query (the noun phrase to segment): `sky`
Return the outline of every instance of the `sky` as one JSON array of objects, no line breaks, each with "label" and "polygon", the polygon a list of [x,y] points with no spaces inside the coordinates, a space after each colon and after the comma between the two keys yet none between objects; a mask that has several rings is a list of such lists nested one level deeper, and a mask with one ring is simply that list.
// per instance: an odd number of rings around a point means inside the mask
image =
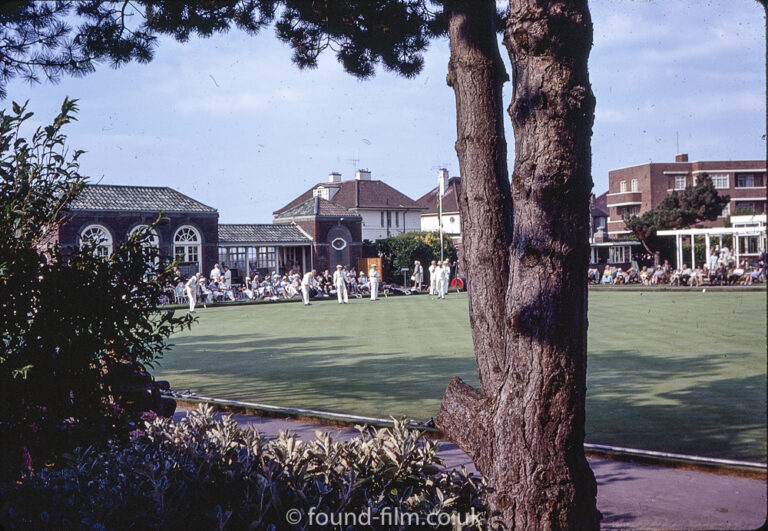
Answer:
[{"label": "sky", "polygon": [[[72,149],[85,149],[80,172],[90,177],[92,183],[169,186],[219,210],[221,223],[270,223],[273,213],[333,171],[341,172],[343,180],[354,178],[354,169],[363,168],[415,200],[436,186],[438,169],[446,167],[452,176],[460,174],[454,147],[456,133],[454,95],[445,82],[449,54],[447,40],[434,40],[425,56],[425,70],[412,80],[381,70],[371,80],[361,81],[345,73],[332,54],[323,56],[317,69],[301,71],[290,62],[291,51],[269,29],[254,37],[235,30],[225,35],[182,43],[162,38],[150,65],[131,64],[116,70],[104,64],[86,78],[64,78],[59,84],[12,82],[2,108],[27,100],[35,115],[33,125],[49,124],[66,96],[79,99],[78,121],[64,128]],[[691,160],[765,159],[766,154],[765,13],[756,0],[602,0],[590,2],[594,28],[594,43],[589,62],[590,76],[597,103],[592,145],[594,193],[607,190],[609,170],[643,163],[671,161],[677,152],[688,153]],[[512,128],[508,116],[505,122],[511,172],[514,159]],[[505,84],[504,106],[511,101],[510,83]]]}]

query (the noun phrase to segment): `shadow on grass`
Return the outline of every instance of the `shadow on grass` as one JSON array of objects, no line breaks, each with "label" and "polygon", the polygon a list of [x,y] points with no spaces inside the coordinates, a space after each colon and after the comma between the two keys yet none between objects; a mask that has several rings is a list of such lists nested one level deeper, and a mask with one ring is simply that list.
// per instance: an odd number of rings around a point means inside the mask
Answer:
[{"label": "shadow on grass", "polygon": [[194,382],[223,398],[261,401],[272,404],[319,409],[331,407],[334,412],[388,416],[407,415],[417,419],[425,419],[437,413],[421,406],[425,399],[439,402],[451,376],[458,374],[470,382],[476,380],[474,358],[447,357],[437,354],[413,354],[404,352],[364,353],[365,345],[350,342],[350,337],[338,336],[271,338],[256,338],[249,334],[223,336],[214,335],[175,338],[176,348],[162,360],[160,371],[178,389],[198,390],[186,382]]},{"label": "shadow on grass", "polygon": [[[330,336],[271,338],[239,333],[235,335],[207,335],[175,338],[177,348],[166,356],[161,367],[162,377],[171,380],[172,386],[218,397],[347,413],[388,417],[405,415],[421,421],[435,415],[450,376],[458,375],[477,386],[474,358],[432,354],[413,354],[399,351],[366,353],[365,339],[337,334]],[[755,369],[740,371],[740,361],[754,355],[735,353],[688,356],[645,355],[635,350],[592,352],[590,356],[587,401],[587,442],[643,449],[766,462],[766,376]]]},{"label": "shadow on grass", "polygon": [[633,350],[591,353],[587,399],[587,442],[713,457],[750,460],[766,462],[766,373],[739,375],[738,361],[749,356],[743,353],[705,354],[694,356],[645,356]]}]

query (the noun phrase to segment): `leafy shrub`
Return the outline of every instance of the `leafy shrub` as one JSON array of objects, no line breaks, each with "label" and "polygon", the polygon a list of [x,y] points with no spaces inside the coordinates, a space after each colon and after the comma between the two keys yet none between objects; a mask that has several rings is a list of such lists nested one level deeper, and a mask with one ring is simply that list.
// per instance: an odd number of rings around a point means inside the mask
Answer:
[{"label": "leafy shrub", "polygon": [[[413,264],[415,260],[420,260],[425,272],[425,282],[429,282],[427,269],[432,260],[440,260],[440,236],[438,231],[429,232],[424,231],[420,232],[411,232],[376,241],[377,250],[383,261],[382,267],[385,280],[398,283],[402,282],[401,268],[410,268],[407,280],[413,272]],[[452,264],[457,258],[457,249],[449,236],[443,234],[443,243],[444,259],[448,259]]]},{"label": "leafy shrub", "polygon": [[95,256],[92,249],[73,250],[66,261],[55,244],[55,232],[69,201],[78,193],[86,179],[79,174],[79,150],[69,154],[61,128],[73,120],[77,107],[74,100],[66,100],[52,125],[37,129],[29,140],[21,134],[22,126],[33,114],[15,103],[11,112],[0,111],[0,331],[0,439],[4,445],[0,454],[0,477],[14,477],[51,462],[60,452],[122,435],[125,439],[146,406],[136,391],[152,377],[143,370],[143,364],[151,365],[167,349],[166,340],[174,330],[192,322],[187,316],[180,318],[170,313],[156,312],[167,266],[155,261],[157,250],[146,245],[150,230],[133,235],[106,259]]},{"label": "leafy shrub", "polygon": [[[396,525],[376,523],[376,515],[396,509],[401,514],[474,513],[479,519],[463,528],[486,529],[487,525],[482,497],[487,493],[483,480],[461,471],[441,471],[436,444],[398,420],[392,429],[359,428],[362,435],[347,442],[334,442],[328,434],[318,433],[316,439],[306,443],[285,432],[269,442],[255,431],[240,428],[230,416],[216,421],[209,406],[202,406],[177,423],[159,417],[146,422],[146,428],[126,445],[113,444],[103,452],[88,450],[71,455],[64,466],[43,470],[1,493],[4,502],[0,518],[9,528],[65,528],[110,529],[116,528],[223,529],[311,529],[307,517],[310,512],[332,514],[369,512],[373,517],[369,529],[394,529]],[[289,526],[285,516],[290,509],[301,510],[302,522]]]}]

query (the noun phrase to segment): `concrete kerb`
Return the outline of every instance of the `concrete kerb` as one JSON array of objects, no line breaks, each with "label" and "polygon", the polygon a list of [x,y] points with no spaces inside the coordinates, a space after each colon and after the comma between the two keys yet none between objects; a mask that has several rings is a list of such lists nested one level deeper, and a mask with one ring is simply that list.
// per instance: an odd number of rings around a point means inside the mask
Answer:
[{"label": "concrete kerb", "polygon": [[[764,480],[768,479],[768,464],[762,463],[704,457],[585,443],[585,453],[589,456],[613,460],[675,468]],[[210,404],[217,412],[283,419],[287,418],[312,424],[343,428],[350,428],[360,425],[369,425],[379,428],[390,427],[394,424],[392,419],[340,414],[299,408],[293,408],[219,399],[187,394],[169,393],[182,407],[193,408],[200,404]],[[428,423],[410,421],[411,428],[422,430],[427,437],[438,440],[447,440],[440,430]]]}]

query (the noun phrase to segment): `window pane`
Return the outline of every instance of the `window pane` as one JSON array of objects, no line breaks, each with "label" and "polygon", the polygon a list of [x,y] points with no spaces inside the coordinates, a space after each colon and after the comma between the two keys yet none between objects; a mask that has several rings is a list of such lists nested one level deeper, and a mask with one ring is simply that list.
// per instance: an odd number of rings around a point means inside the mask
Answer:
[{"label": "window pane", "polygon": [[710,176],[715,188],[720,189],[724,189],[728,188],[728,174],[712,174]]}]

